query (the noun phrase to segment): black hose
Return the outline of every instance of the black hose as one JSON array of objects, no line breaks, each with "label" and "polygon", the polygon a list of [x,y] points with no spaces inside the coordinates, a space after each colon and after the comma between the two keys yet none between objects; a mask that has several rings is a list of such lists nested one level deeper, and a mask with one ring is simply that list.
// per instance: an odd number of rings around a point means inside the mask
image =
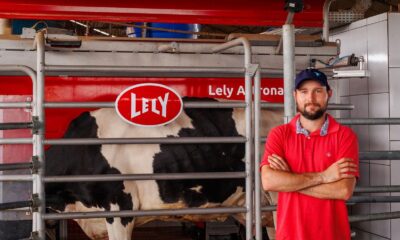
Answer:
[{"label": "black hose", "polygon": [[13,209],[28,207],[32,207],[32,201],[21,201],[17,202],[1,203],[0,204],[0,211],[8,210]]},{"label": "black hose", "polygon": [[12,163],[4,164],[0,164],[0,171],[19,170],[22,169],[31,169],[32,167],[32,163],[30,162],[26,162],[28,163]]},{"label": "black hose", "polygon": [[23,129],[31,129],[33,127],[33,123],[31,122],[19,122],[17,123],[0,123],[0,130],[6,130]]}]

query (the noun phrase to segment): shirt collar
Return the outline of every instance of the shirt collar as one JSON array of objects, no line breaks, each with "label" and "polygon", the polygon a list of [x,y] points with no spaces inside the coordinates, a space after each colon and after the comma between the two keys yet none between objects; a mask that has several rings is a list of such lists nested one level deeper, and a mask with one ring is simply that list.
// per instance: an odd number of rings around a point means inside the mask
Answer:
[{"label": "shirt collar", "polygon": [[[300,119],[301,118],[297,118],[296,125],[296,134],[302,134],[306,136],[308,136],[310,135],[309,131],[305,129],[301,126]],[[320,132],[320,136],[326,136],[328,133],[329,123],[329,119],[327,116],[326,119],[324,123],[321,128]]]}]

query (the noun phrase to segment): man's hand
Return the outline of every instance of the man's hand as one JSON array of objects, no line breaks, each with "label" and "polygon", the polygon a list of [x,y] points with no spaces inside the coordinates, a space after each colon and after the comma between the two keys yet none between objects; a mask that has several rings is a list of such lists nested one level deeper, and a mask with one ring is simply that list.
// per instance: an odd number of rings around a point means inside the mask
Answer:
[{"label": "man's hand", "polygon": [[271,154],[273,155],[268,156],[268,160],[270,168],[275,170],[279,170],[289,172],[291,171],[285,160],[279,156],[275,154]]},{"label": "man's hand", "polygon": [[344,179],[353,178],[355,174],[357,171],[357,166],[353,161],[352,159],[348,158],[343,158],[338,161],[334,163],[324,171],[321,174],[323,181],[323,183],[330,183],[338,181],[342,179]]}]

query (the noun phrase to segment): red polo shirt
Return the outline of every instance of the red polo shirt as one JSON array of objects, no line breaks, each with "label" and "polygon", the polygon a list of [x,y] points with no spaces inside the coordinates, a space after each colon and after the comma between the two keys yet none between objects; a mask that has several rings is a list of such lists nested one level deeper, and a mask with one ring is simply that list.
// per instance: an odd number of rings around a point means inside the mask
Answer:
[{"label": "red polo shirt", "polygon": [[[311,133],[307,136],[296,132],[296,123],[299,116],[298,114],[290,123],[276,127],[270,131],[265,147],[265,151],[261,166],[269,164],[267,157],[273,154],[277,154],[285,159],[293,173],[322,172],[335,162],[344,157],[351,158],[358,164],[358,143],[356,135],[349,127],[340,125],[328,114],[329,123],[326,135],[320,136],[320,130]],[[296,192],[279,192],[278,197],[277,222],[277,231],[276,240],[350,240],[350,229],[345,201],[341,200],[329,200],[319,199]],[[356,176],[359,176],[358,170]]]}]

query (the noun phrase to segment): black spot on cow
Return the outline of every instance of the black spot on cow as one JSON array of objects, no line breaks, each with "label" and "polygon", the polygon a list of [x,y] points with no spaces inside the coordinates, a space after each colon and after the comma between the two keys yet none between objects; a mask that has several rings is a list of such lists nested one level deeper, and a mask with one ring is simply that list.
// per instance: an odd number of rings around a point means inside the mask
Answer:
[{"label": "black spot on cow", "polygon": [[[121,210],[133,210],[131,195],[123,192],[124,186],[122,181],[114,181],[112,182],[91,182],[69,183],[50,183],[46,184],[46,196],[47,206],[57,210],[63,211],[67,204],[74,203],[78,201],[82,202],[86,207],[96,207],[103,208],[108,211],[110,210],[110,204],[118,204]],[[46,158],[46,176],[69,175],[86,175],[109,174],[122,174],[117,169],[110,166],[102,154],[100,145],[65,145],[61,146],[53,146],[48,149],[45,154]],[[95,119],[87,112],[85,112],[71,122],[63,138],[97,138],[97,131],[98,127]],[[122,225],[126,225],[134,219],[130,217],[121,218]],[[109,218],[107,221],[112,224],[113,219]]]},{"label": "black spot on cow", "polygon": [[[245,144],[241,143],[234,144],[160,144],[161,151],[153,156],[153,167],[154,173],[226,172],[233,172],[244,171],[245,167],[243,160],[245,153]],[[87,207],[98,207],[110,211],[110,204],[118,204],[121,210],[133,210],[131,195],[123,192],[124,188],[123,181],[115,181],[113,182],[50,183],[46,184],[46,194],[47,206],[57,210],[63,211],[68,204],[80,201]],[[64,145],[50,147],[46,152],[46,172],[47,176],[68,175],[87,175],[110,174],[120,174],[119,170],[110,166],[107,161],[101,153],[101,145]],[[221,180],[209,179],[197,180],[161,180],[157,182],[161,199],[167,203],[184,202],[190,207],[197,207],[208,202],[221,203],[234,193],[239,186],[245,190],[244,179],[225,179]],[[177,134],[182,137],[235,137],[239,136],[233,117],[233,109],[184,109],[185,113],[191,120],[193,128],[182,128]],[[71,122],[63,138],[97,138],[97,128],[96,119],[87,112],[85,112]],[[134,218],[122,218],[124,226]],[[203,101],[196,97],[195,101]],[[113,219],[107,219],[111,224]],[[184,100],[193,100],[188,97]],[[202,99],[207,102],[211,99]]]},{"label": "black spot on cow", "polygon": [[[223,172],[244,171],[245,167],[243,160],[245,153],[245,143],[238,143],[236,144],[184,144],[180,145],[176,144],[160,144],[161,151],[154,156],[153,168],[155,173],[177,173],[200,172]],[[172,203],[182,200],[190,207],[197,207],[208,202],[221,203],[234,193],[239,185],[245,189],[244,179],[225,179],[221,180],[209,179],[203,180],[157,180],[160,194],[162,200],[168,203]],[[181,137],[235,137],[240,136],[237,131],[234,120],[232,117],[233,109],[184,109],[185,113],[191,118],[193,129],[187,128],[182,128],[178,134]],[[210,99],[204,99],[204,101],[210,101]]]}]

